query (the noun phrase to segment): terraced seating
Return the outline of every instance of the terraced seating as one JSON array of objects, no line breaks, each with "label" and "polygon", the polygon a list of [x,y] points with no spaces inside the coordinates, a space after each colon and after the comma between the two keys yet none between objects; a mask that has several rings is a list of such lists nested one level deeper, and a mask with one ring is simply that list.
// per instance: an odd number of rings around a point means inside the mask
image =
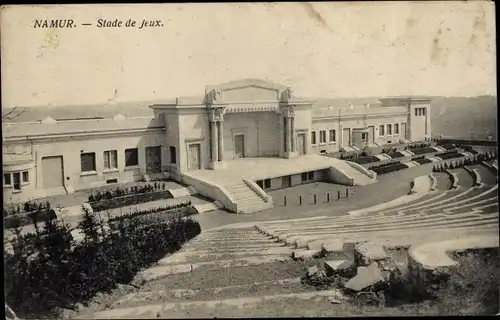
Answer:
[{"label": "terraced seating", "polygon": [[[451,190],[436,189],[410,201],[370,212],[365,215],[321,216],[286,220],[242,223],[205,231],[176,253],[163,259],[156,265],[139,273],[133,282],[140,288],[114,301],[109,309],[88,310],[78,318],[106,318],[137,317],[146,318],[200,316],[221,317],[225,316],[316,315],[304,312],[311,309],[311,303],[329,303],[327,298],[339,294],[339,290],[316,291],[300,284],[299,278],[312,263],[310,259],[321,257],[338,259],[331,264],[347,260],[354,261],[355,266],[365,266],[373,262],[381,263],[394,256],[394,249],[403,250],[405,257],[403,266],[415,268],[417,277],[424,278],[432,268],[452,266],[456,263],[445,254],[449,250],[498,246],[498,221],[497,184],[473,187],[470,173],[460,168],[455,174],[460,177],[458,188]],[[303,305],[292,314],[285,311],[286,304],[294,306]],[[436,173],[438,184],[448,185],[438,180],[450,178],[447,174]],[[431,250],[433,246],[440,249],[435,253]]]},{"label": "terraced seating", "polygon": [[161,260],[157,265],[140,273],[134,282],[141,285],[140,289],[114,300],[107,309],[102,307],[84,312],[77,317],[81,319],[112,318],[176,318],[190,316],[201,317],[258,316],[287,314],[286,305],[278,311],[275,303],[288,303],[288,306],[299,303],[307,304],[314,298],[315,303],[322,303],[326,306],[330,305],[327,298],[338,294],[339,290],[317,291],[300,283],[300,279],[307,265],[291,260],[292,250],[276,240],[262,235],[250,223],[239,227],[230,226],[215,230],[205,231],[178,252]]}]

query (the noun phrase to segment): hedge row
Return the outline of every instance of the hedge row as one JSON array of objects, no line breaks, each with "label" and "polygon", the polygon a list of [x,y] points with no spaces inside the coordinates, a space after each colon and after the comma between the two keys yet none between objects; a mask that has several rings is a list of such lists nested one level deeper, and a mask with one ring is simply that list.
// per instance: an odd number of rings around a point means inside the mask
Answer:
[{"label": "hedge row", "polygon": [[48,210],[50,209],[50,204],[48,201],[44,202],[34,202],[28,201],[22,204],[9,204],[5,206],[4,207],[3,215],[4,217],[16,214],[28,213],[36,211],[40,211],[45,209]]},{"label": "hedge row", "polygon": [[59,308],[72,308],[77,303],[85,303],[99,292],[107,292],[120,284],[128,284],[140,269],[148,267],[166,255],[180,249],[183,243],[199,234],[201,230],[198,222],[176,215],[171,216],[169,220],[131,218],[117,221],[117,230],[110,230],[97,220],[95,214],[86,212],[79,226],[83,230],[84,238],[81,243],[76,243],[71,236],[69,227],[56,220],[47,221],[40,235],[18,236],[15,240],[16,249],[14,254],[4,253],[5,265],[5,289],[6,303],[22,318],[54,318]]},{"label": "hedge row", "polygon": [[379,175],[388,173],[392,172],[397,171],[408,168],[408,166],[404,164],[400,163],[395,163],[390,165],[378,168],[372,169],[371,169]]},{"label": "hedge row", "polygon": [[376,162],[380,161],[380,159],[374,156],[363,156],[356,159],[350,160],[351,161],[360,164],[364,164]]},{"label": "hedge row", "polygon": [[420,164],[420,165],[427,164],[432,162],[432,160],[430,160],[424,157],[425,158],[412,159],[412,161],[414,161]]},{"label": "hedge row", "polygon": [[410,151],[416,155],[419,155],[429,153],[433,153],[437,151],[431,147],[425,147],[423,148],[413,149]]},{"label": "hedge row", "polygon": [[403,169],[408,168],[405,164],[403,164],[399,161],[391,161],[380,165],[374,166],[369,167],[369,171],[370,169],[378,174],[383,174]]},{"label": "hedge row", "polygon": [[56,214],[52,208],[51,210],[49,205],[49,208],[41,211],[37,211],[25,213],[11,215],[4,217],[4,229],[11,229],[25,226],[33,223],[40,222],[44,222],[48,220],[52,220],[57,218]]},{"label": "hedge row", "polygon": [[429,143],[418,143],[416,144],[410,144],[405,147],[405,150],[410,149],[410,150],[417,149],[421,149],[430,147],[432,145]]},{"label": "hedge row", "polygon": [[443,172],[449,169],[461,168],[465,166],[472,165],[480,164],[484,161],[494,160],[498,156],[494,153],[482,153],[470,158],[461,159],[457,161],[453,161],[436,164],[433,168],[433,172]]},{"label": "hedge row", "polygon": [[108,222],[114,222],[120,220],[133,218],[148,215],[155,213],[164,212],[166,213],[170,211],[176,210],[176,214],[177,213],[186,216],[191,215],[197,212],[194,210],[177,210],[178,209],[183,209],[191,207],[192,203],[189,199],[189,201],[177,204],[166,206],[154,208],[146,210],[137,210],[118,216],[108,219]]},{"label": "hedge row", "polygon": [[435,156],[440,158],[443,159],[443,160],[456,158],[463,157],[463,154],[457,152],[459,151],[456,150],[451,151],[437,154]]},{"label": "hedge row", "polygon": [[371,166],[370,165],[369,170],[373,170],[386,167],[389,166],[396,165],[394,164],[399,164],[402,162],[398,161],[391,161],[387,162],[383,164]]},{"label": "hedge row", "polygon": [[94,191],[89,195],[88,200],[90,202],[95,202],[107,199],[107,200],[121,197],[129,195],[135,195],[147,193],[167,190],[167,184],[164,182],[156,182],[140,186],[134,186],[127,188],[116,187],[115,189],[109,190],[100,190]]},{"label": "hedge row", "polygon": [[173,198],[169,191],[159,191],[147,193],[126,195],[125,196],[112,198],[89,203],[93,210],[94,211],[98,212],[131,205],[136,204],[154,201],[165,199]]}]

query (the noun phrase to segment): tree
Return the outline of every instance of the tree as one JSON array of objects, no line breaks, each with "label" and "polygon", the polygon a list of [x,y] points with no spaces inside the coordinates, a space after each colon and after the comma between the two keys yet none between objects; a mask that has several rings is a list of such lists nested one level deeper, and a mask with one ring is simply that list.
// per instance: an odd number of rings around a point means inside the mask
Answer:
[{"label": "tree", "polygon": [[25,108],[15,107],[3,113],[2,114],[2,121],[9,120],[11,121],[18,117],[22,114],[28,110]]}]

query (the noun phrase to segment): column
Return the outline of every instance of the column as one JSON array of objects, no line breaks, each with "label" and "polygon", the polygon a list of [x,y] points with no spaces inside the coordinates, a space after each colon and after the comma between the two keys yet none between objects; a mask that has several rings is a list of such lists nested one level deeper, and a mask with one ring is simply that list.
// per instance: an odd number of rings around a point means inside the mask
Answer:
[{"label": "column", "polygon": [[288,130],[288,124],[287,119],[285,116],[283,119],[283,138],[284,152],[289,152],[289,149],[287,149],[287,142],[288,140],[287,136]]},{"label": "column", "polygon": [[223,139],[223,121],[219,121],[217,122],[218,126],[218,161],[222,162],[224,160],[223,157],[224,150]]},{"label": "column", "polygon": [[291,128],[290,132],[291,136],[291,151],[294,152],[296,151],[296,146],[295,129],[295,124],[294,117],[291,117]]},{"label": "column", "polygon": [[289,154],[292,150],[291,149],[291,128],[291,119],[292,118],[288,117],[286,119],[286,149]]},{"label": "column", "polygon": [[212,158],[212,162],[217,162],[219,157],[218,156],[218,141],[217,122],[213,121],[214,122],[210,122],[211,126],[211,142]]}]

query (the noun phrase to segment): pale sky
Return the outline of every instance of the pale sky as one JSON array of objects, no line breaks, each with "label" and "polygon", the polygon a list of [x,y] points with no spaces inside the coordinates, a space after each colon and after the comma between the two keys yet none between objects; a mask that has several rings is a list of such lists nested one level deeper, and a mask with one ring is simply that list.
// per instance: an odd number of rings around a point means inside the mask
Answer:
[{"label": "pale sky", "polygon": [[[426,2],[312,3],[308,4],[282,3],[103,5],[21,6],[3,8],[1,14],[2,106],[76,105],[113,102],[148,101],[181,96],[203,94],[205,85],[246,78],[258,78],[292,86],[295,95],[310,97],[363,97],[401,95],[434,95],[455,96],[496,95],[496,80],[494,4],[486,1],[460,2]],[[96,28],[98,18],[125,21],[130,18],[141,24],[142,19],[162,20],[163,27],[147,28]],[[74,19],[78,27],[70,29],[33,29],[34,19]],[[81,26],[90,22],[93,26]]]}]

